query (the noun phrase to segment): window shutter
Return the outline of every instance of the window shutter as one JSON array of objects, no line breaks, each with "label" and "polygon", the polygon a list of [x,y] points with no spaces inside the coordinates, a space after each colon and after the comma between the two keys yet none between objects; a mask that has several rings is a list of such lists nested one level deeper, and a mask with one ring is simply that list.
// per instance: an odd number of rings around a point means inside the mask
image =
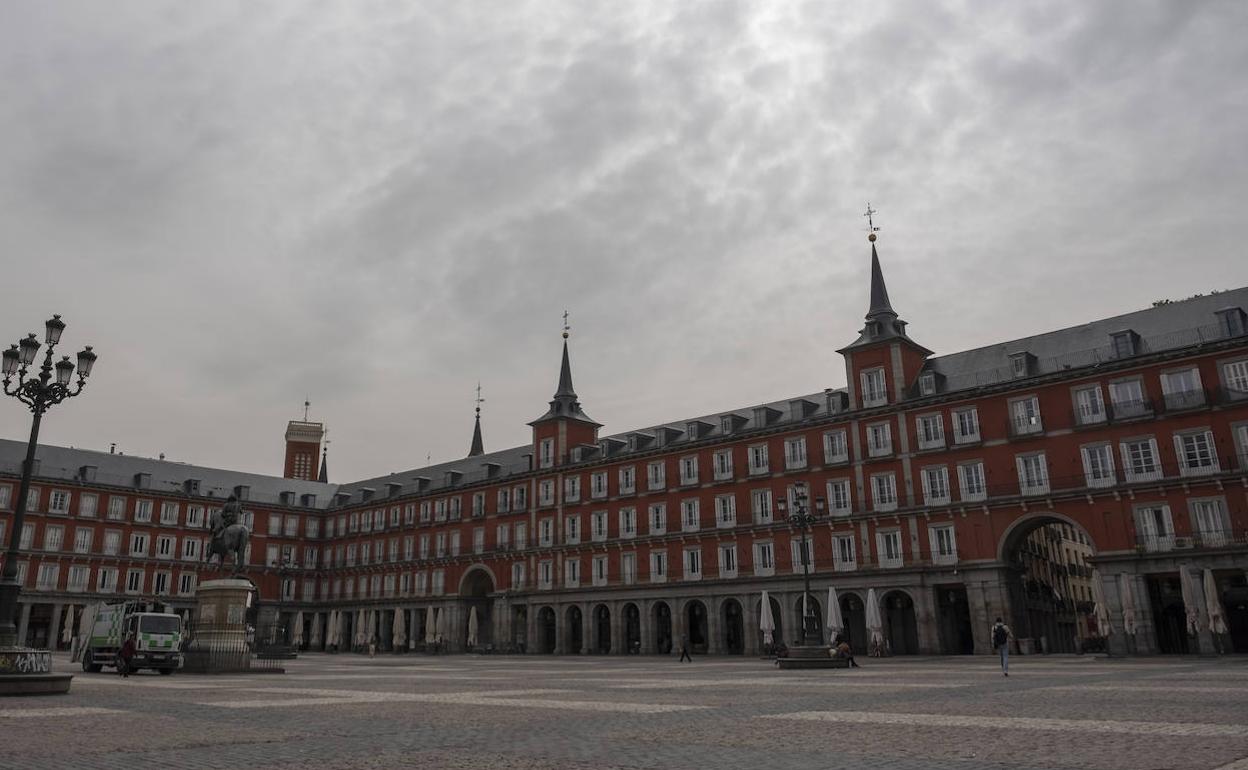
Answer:
[{"label": "window shutter", "polygon": [[1016,469],[1020,490],[1025,489],[1027,485],[1026,482],[1026,476],[1023,458],[1016,456]]},{"label": "window shutter", "polygon": [[1206,431],[1204,435],[1211,455],[1212,469],[1216,472],[1221,470],[1219,456],[1218,458],[1217,450],[1212,431]]}]

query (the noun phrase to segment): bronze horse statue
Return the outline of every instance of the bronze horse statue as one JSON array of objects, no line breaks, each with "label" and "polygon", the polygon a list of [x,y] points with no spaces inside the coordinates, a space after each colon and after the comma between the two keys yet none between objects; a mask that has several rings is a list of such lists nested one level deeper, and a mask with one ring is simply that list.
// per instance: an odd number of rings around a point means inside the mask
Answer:
[{"label": "bronze horse statue", "polygon": [[242,573],[250,532],[246,525],[240,521],[242,508],[234,496],[230,496],[222,509],[211,514],[209,524],[212,534],[205,555],[205,561],[211,563],[213,556],[219,556],[221,567],[225,566],[227,557],[233,555],[235,575]]}]

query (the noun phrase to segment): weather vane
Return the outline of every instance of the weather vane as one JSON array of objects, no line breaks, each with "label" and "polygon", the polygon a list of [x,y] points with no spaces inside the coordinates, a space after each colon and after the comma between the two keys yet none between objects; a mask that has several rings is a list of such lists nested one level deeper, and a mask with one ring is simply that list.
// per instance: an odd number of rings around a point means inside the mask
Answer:
[{"label": "weather vane", "polygon": [[304,422],[308,421],[310,402],[309,397],[305,395],[304,410]]},{"label": "weather vane", "polygon": [[481,409],[480,405],[485,401],[481,396],[481,385],[479,381],[476,388],[475,411],[479,417]]},{"label": "weather vane", "polygon": [[864,214],[868,219],[869,224],[868,229],[869,234],[868,239],[869,241],[874,242],[877,238],[876,233],[881,229],[873,225],[873,215],[879,211],[874,209],[873,209],[868,201],[866,212]]},{"label": "weather vane", "polygon": [[564,326],[563,324],[563,331],[562,335],[565,340],[569,337],[570,326],[568,322],[569,314],[565,308],[563,315]]}]

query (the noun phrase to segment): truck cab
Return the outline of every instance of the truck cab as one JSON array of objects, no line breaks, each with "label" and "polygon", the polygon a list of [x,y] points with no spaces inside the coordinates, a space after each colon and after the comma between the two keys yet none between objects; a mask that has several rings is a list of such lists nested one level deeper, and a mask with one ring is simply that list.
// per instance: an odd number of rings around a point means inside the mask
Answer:
[{"label": "truck cab", "polygon": [[157,670],[162,674],[167,675],[182,667],[182,620],[177,614],[146,612],[134,604],[96,605],[89,639],[81,658],[83,671],[98,672],[105,666],[117,667],[121,647],[125,639],[131,636],[135,639],[135,654],[131,661],[132,670],[147,668]]}]

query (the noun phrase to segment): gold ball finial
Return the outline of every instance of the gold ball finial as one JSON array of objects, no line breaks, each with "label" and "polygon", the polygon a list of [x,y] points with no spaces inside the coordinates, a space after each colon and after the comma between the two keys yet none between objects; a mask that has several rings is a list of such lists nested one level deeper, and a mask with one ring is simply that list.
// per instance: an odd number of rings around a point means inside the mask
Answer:
[{"label": "gold ball finial", "polygon": [[562,332],[562,336],[565,340],[569,338],[569,334],[567,331],[563,331],[565,332]]},{"label": "gold ball finial", "polygon": [[868,237],[869,242],[874,242],[877,240],[877,236],[875,233],[871,233]]}]

